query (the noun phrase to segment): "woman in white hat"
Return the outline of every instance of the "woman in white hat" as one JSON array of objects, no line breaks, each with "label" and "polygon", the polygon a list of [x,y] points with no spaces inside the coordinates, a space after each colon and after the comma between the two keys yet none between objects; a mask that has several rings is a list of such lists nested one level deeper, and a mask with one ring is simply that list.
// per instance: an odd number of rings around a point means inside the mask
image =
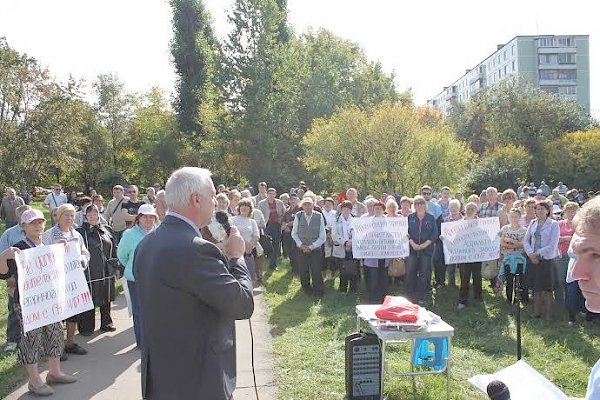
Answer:
[{"label": "woman in white hat", "polygon": [[[18,360],[26,369],[29,381],[28,385],[29,391],[38,396],[51,396],[55,390],[48,384],[69,384],[77,381],[76,377],[62,373],[60,365],[60,357],[64,346],[63,325],[59,322],[52,323],[32,330],[23,334],[22,312],[19,300],[18,286],[15,292],[15,311],[20,322],[21,338],[18,344]],[[12,276],[18,279],[16,264],[14,260],[15,256],[19,251],[43,245],[42,238],[46,221],[42,212],[36,209],[29,209],[21,215],[21,225],[25,233],[25,239],[17,243],[14,247],[10,247],[0,254],[0,279],[6,279]],[[45,383],[41,379],[38,368],[38,360],[47,357],[49,371]]]},{"label": "woman in white hat", "polygon": [[135,337],[138,348],[141,348],[142,341],[141,334],[141,324],[138,299],[137,299],[133,267],[134,252],[137,246],[146,235],[155,229],[156,224],[158,220],[158,215],[152,205],[144,204],[139,207],[135,225],[124,232],[117,249],[117,255],[119,260],[125,267],[124,276],[126,279],[130,297],[131,307],[131,311],[133,316]]}]

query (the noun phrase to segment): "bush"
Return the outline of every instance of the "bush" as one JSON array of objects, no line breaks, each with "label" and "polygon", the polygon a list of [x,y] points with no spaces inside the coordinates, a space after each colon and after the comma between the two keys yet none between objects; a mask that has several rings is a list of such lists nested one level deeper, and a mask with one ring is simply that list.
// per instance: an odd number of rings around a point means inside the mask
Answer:
[{"label": "bush", "polygon": [[493,186],[501,190],[508,188],[512,188],[517,179],[527,175],[527,171],[531,158],[526,149],[522,146],[509,145],[501,147],[498,147],[485,153],[480,162],[475,165],[466,175],[462,185],[465,191],[469,193],[479,193],[484,190],[489,186]]}]

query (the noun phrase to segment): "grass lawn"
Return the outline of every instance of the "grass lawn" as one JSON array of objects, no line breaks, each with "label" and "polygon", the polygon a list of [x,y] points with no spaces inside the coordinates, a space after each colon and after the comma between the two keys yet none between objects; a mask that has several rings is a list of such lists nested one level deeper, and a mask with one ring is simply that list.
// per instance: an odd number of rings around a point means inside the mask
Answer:
[{"label": "grass lawn", "polygon": [[[268,275],[265,299],[271,311],[270,322],[273,327],[275,362],[281,399],[345,399],[344,366],[344,337],[355,330],[355,305],[365,302],[366,292],[363,284],[359,296],[339,294],[335,289],[339,283],[330,278],[325,281],[326,293],[323,299],[317,300],[301,292],[299,280],[289,274],[289,264]],[[456,311],[458,289],[443,288],[428,307],[456,329],[452,342],[451,399],[483,399],[487,398],[466,380],[477,373],[491,373],[516,362],[516,334],[515,321],[505,300],[494,297],[489,287],[484,294],[484,304],[470,305],[462,311]],[[582,323],[574,327],[567,327],[566,315],[559,316],[557,311],[554,321],[548,322],[529,318],[526,309],[522,313],[523,359],[562,389],[569,396],[584,397],[591,368],[600,357],[600,323]],[[446,375],[416,377],[417,389],[413,394],[411,378],[386,379],[385,392],[389,399],[405,399],[409,398],[435,400],[445,398]],[[410,350],[408,345],[389,347],[388,360],[395,365],[409,367]],[[401,295],[401,288],[393,287],[392,294]]]}]

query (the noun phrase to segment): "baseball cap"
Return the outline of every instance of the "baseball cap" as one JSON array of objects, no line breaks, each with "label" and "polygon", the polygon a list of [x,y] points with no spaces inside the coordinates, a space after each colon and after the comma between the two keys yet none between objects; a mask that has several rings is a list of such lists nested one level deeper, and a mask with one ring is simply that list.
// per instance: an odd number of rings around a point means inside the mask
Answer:
[{"label": "baseball cap", "polygon": [[23,212],[23,213],[21,217],[21,223],[24,224],[28,224],[36,220],[40,219],[45,221],[46,220],[43,214],[40,210],[36,209],[30,209]]},{"label": "baseball cap", "polygon": [[554,204],[552,210],[553,214],[561,213],[562,211],[562,210],[559,205]]},{"label": "baseball cap", "polygon": [[158,218],[158,216],[153,206],[148,204],[144,204],[140,206],[138,210],[138,215],[152,215]]}]

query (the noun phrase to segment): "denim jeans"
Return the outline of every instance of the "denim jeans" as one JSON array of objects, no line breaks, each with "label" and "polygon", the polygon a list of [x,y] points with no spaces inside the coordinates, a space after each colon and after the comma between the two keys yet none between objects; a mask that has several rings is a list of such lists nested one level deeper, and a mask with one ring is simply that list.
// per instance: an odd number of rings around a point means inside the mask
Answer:
[{"label": "denim jeans", "polygon": [[137,297],[135,281],[127,281],[129,291],[132,310],[134,326],[134,330],[136,341],[138,348],[141,348],[142,344],[141,322],[141,318],[138,299]]},{"label": "denim jeans", "polygon": [[409,255],[407,262],[407,270],[405,280],[405,285],[408,297],[414,301],[422,301],[425,299],[425,295],[429,287],[429,280],[431,276],[431,264],[432,256],[429,254],[413,253]]}]

